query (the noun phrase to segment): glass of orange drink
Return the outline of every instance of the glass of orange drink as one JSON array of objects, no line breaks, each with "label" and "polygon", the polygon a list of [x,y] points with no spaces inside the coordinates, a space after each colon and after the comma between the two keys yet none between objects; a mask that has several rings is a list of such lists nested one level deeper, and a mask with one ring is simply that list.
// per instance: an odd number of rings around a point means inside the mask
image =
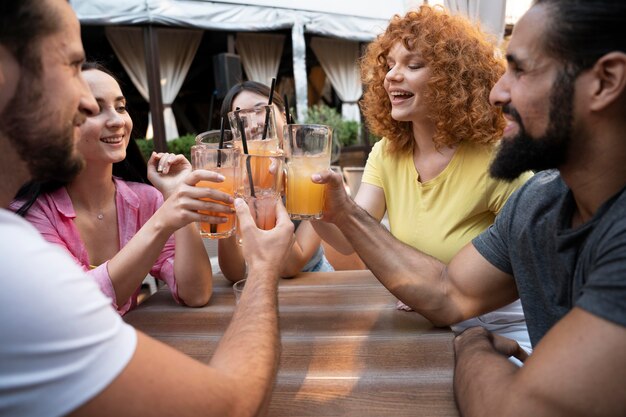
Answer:
[{"label": "glass of orange drink", "polygon": [[292,219],[300,220],[317,219],[322,219],[325,185],[312,183],[311,174],[330,169],[332,138],[332,130],[329,126],[308,124],[289,124],[284,127],[284,138],[286,162],[286,208]]},{"label": "glass of orange drink", "polygon": [[248,205],[252,216],[255,220],[257,227],[264,230],[270,230],[276,225],[276,203],[281,197],[284,173],[283,170],[284,156],[280,155],[250,155],[240,154],[239,173],[239,185],[235,194],[244,199]]},{"label": "glass of orange drink", "polygon": [[[224,182],[199,181],[196,185],[198,187],[205,187],[224,192],[234,197],[238,182],[240,155],[239,150],[232,145],[232,141],[224,143],[224,148],[220,148],[215,144],[209,142],[197,141],[197,145],[191,147],[191,156],[193,169],[204,169],[216,172],[224,176]],[[218,239],[230,237],[235,232],[235,214],[212,211],[208,211],[200,210],[198,213],[209,216],[226,218],[226,222],[220,223],[199,222],[198,226],[200,233],[203,238]],[[226,203],[208,198],[203,198],[202,200],[224,205]],[[233,207],[231,203],[227,206]]]}]

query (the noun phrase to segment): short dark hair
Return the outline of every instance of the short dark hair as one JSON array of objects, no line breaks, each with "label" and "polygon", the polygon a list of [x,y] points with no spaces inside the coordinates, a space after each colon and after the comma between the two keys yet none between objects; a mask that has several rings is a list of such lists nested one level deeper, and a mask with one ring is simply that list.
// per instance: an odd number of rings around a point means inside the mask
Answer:
[{"label": "short dark hair", "polygon": [[626,52],[626,1],[622,0],[535,0],[534,5],[540,5],[545,6],[549,13],[551,22],[547,25],[546,34],[546,51],[578,73],[593,66],[598,59],[609,52],[616,51]]},{"label": "short dark hair", "polygon": [[[237,95],[244,91],[248,91],[269,98],[270,92],[270,88],[264,84],[253,81],[246,81],[237,84],[228,91],[222,103],[220,114],[221,117],[227,117],[227,114],[232,111],[232,104]],[[273,96],[273,103],[278,107],[281,112],[285,112],[285,104],[280,94],[275,92]]]},{"label": "short dark hair", "polygon": [[56,11],[47,1],[39,0],[21,0],[17,1],[3,0],[0,4],[0,43],[12,53],[21,65],[30,67],[30,69],[37,71],[41,68],[41,61],[37,44],[42,38],[59,31],[59,20],[56,16]]}]

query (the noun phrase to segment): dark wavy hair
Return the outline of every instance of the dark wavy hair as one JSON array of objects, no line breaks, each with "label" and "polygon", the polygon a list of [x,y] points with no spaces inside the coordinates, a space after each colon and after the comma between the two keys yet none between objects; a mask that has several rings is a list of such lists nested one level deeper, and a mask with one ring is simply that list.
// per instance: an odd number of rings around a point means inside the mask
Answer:
[{"label": "dark wavy hair", "polygon": [[551,23],[547,25],[544,38],[546,51],[551,55],[566,64],[576,73],[592,67],[599,58],[608,53],[614,51],[626,52],[626,2],[622,0],[535,0],[533,6],[544,6],[550,15]]},{"label": "dark wavy hair", "polygon": [[397,42],[401,42],[407,50],[416,51],[426,62],[431,74],[427,84],[425,99],[429,104],[428,116],[434,123],[436,128],[433,140],[437,147],[454,145],[462,141],[485,144],[494,143],[501,138],[505,123],[500,110],[489,103],[490,91],[505,70],[504,60],[498,57],[494,46],[481,31],[464,18],[450,15],[443,8],[422,6],[418,10],[409,12],[404,16],[397,15],[392,18],[385,32],[369,45],[361,62],[361,72],[365,90],[361,105],[369,129],[378,136],[385,136],[389,141],[388,151],[392,154],[412,152],[414,144],[411,122],[401,122],[391,119],[391,103],[383,85],[388,70],[386,59],[390,50]]},{"label": "dark wavy hair", "polygon": [[[220,117],[227,117],[227,114],[232,111],[232,104],[236,97],[243,91],[247,91],[269,98],[270,92],[270,88],[264,84],[253,81],[246,81],[237,84],[230,88],[223,101],[220,111]],[[281,112],[285,112],[285,104],[280,94],[275,90],[273,97],[273,103],[278,107]]]},{"label": "dark wavy hair", "polygon": [[[131,138],[127,147],[125,159],[119,162],[113,163],[113,175],[127,181],[143,183],[151,185],[147,177],[147,164],[135,140]],[[23,217],[40,195],[52,192],[68,184],[68,182],[52,181],[41,182],[37,181],[30,181],[21,187],[16,194],[15,199],[25,200],[24,204],[15,212]],[[101,64],[97,62],[85,62],[82,66],[82,71],[98,70],[107,74],[120,84],[119,80],[114,74]]]}]

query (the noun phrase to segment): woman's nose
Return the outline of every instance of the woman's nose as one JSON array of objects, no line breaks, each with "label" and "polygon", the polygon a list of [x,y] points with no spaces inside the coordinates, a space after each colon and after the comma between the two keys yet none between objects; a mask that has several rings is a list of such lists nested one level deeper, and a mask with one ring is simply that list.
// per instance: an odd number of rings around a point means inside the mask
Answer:
[{"label": "woman's nose", "polygon": [[121,115],[116,111],[112,110],[107,120],[107,125],[110,126],[115,126],[115,127],[119,126],[123,126],[125,122]]},{"label": "woman's nose", "polygon": [[396,81],[402,78],[403,75],[400,69],[396,66],[392,67],[387,73],[385,78],[389,81],[392,80]]}]

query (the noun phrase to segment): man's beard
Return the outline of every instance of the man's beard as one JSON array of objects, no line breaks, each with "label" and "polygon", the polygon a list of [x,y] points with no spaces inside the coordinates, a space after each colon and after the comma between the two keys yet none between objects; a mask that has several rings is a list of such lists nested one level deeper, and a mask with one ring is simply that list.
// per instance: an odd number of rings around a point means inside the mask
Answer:
[{"label": "man's beard", "polygon": [[550,98],[549,124],[545,133],[542,137],[534,138],[527,133],[523,125],[521,118],[515,109],[508,103],[503,109],[503,113],[512,115],[519,127],[519,132],[514,138],[502,140],[498,151],[490,167],[490,173],[492,177],[509,181],[513,180],[526,171],[530,170],[537,171],[559,167],[566,161],[572,128],[573,118],[573,103],[575,75],[566,70],[559,73],[554,85]]},{"label": "man's beard", "polygon": [[82,158],[74,149],[74,121],[69,116],[55,110],[64,105],[56,106],[51,100],[45,101],[43,93],[45,87],[37,73],[23,66],[23,72],[14,96],[0,115],[0,132],[7,137],[22,160],[27,164],[32,180],[39,181],[47,181],[54,180],[64,182],[69,182],[79,173],[85,163]]}]

